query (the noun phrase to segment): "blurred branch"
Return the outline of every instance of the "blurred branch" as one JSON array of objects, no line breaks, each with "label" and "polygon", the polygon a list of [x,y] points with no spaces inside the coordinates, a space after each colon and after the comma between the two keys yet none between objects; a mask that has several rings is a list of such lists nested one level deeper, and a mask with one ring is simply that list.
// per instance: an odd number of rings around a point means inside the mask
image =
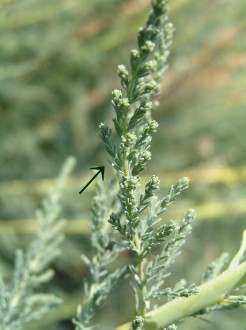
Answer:
[{"label": "blurred branch", "polygon": [[[72,293],[68,294],[66,293],[62,293],[62,299],[63,303],[58,306],[58,308],[54,309],[52,313],[47,314],[46,317],[42,318],[42,320],[36,320],[35,325],[39,326],[38,329],[44,329],[45,325],[48,328],[53,328],[53,324],[56,323],[61,322],[65,320],[70,319],[74,316],[74,312],[76,309],[78,303],[81,299],[81,293],[79,289],[77,293]],[[33,322],[25,327],[25,330],[33,330]]]}]

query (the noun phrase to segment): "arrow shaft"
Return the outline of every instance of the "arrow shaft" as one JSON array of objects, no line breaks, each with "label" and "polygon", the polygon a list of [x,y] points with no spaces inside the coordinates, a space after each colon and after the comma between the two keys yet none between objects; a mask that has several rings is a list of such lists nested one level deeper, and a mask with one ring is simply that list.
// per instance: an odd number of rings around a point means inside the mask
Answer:
[{"label": "arrow shaft", "polygon": [[100,172],[101,171],[98,171],[87,184],[83,187],[79,193],[80,195],[89,185],[96,177]]}]

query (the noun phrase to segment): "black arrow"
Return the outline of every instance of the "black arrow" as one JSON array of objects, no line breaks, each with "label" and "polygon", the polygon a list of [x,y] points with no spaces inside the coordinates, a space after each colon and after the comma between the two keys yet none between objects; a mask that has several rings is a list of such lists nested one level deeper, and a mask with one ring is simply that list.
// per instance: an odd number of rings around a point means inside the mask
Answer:
[{"label": "black arrow", "polygon": [[101,173],[102,177],[102,180],[104,180],[104,175],[105,167],[103,166],[99,167],[94,167],[89,169],[94,169],[98,170],[98,171],[87,184],[83,187],[79,193],[80,194],[87,188],[92,181],[96,178],[99,173]]}]

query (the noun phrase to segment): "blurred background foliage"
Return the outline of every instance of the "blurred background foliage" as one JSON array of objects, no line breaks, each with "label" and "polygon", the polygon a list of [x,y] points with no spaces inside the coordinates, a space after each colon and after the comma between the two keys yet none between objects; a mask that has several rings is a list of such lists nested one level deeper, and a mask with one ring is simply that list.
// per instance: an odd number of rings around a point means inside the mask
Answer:
[{"label": "blurred background foliage", "polygon": [[[54,178],[67,156],[71,154],[77,157],[77,169],[68,183],[64,198],[62,215],[68,219],[61,257],[55,262],[56,276],[48,288],[43,289],[56,292],[64,298],[64,304],[39,322],[32,324],[25,329],[39,330],[46,326],[52,330],[73,329],[70,319],[75,315],[75,306],[81,301],[83,278],[89,274],[80,257],[81,252],[90,254],[89,237],[89,204],[93,191],[93,184],[82,197],[78,192],[91,176],[89,167],[107,164],[103,146],[98,136],[98,124],[102,121],[111,122],[113,111],[110,104],[111,90],[120,87],[115,68],[120,63],[128,64],[129,50],[136,47],[136,30],[144,21],[149,8],[150,0],[21,0],[0,0],[0,178],[0,266],[6,277],[10,274],[16,247],[25,247],[35,231],[34,209],[40,207],[42,197],[53,186]],[[245,20],[246,4],[245,0],[172,0],[170,7],[170,17],[176,28],[175,37],[169,62],[170,66],[164,79],[162,93],[159,98],[161,105],[155,115],[160,124],[160,128],[153,142],[153,155],[145,176],[154,173],[160,176],[164,193],[167,186],[183,175],[190,176],[192,186],[167,214],[167,218],[180,218],[185,208],[194,207],[199,215],[192,235],[176,265],[169,285],[182,276],[199,283],[199,275],[210,261],[218,256],[223,249],[233,254],[239,245],[242,230],[245,225],[246,201],[246,129],[246,55]],[[129,318],[132,293],[123,284],[98,315],[102,329],[110,329]],[[210,321],[190,320],[180,326],[180,330],[193,329],[246,330],[245,311],[231,311],[206,318]],[[106,175],[111,171],[108,165]],[[122,257],[127,262],[128,255]]]}]

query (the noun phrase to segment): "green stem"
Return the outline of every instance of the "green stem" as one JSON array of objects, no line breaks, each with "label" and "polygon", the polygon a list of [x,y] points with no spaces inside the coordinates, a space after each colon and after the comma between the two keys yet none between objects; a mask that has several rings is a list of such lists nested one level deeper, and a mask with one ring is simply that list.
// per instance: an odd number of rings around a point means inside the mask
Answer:
[{"label": "green stem", "polygon": [[[178,298],[146,314],[144,330],[159,330],[184,318],[191,316],[205,308],[219,304],[223,304],[226,295],[227,295],[236,287],[237,287],[246,274],[246,261],[234,267],[230,267],[220,275],[200,286],[200,291],[197,295],[193,295],[187,298]],[[128,330],[130,326],[130,322],[116,328],[116,330]]]},{"label": "green stem", "polygon": [[137,311],[137,315],[142,316],[144,319],[146,312],[147,308],[146,303],[146,289],[147,291],[146,284],[144,270],[144,260],[142,257],[141,240],[138,234],[136,234],[134,240],[137,251],[137,257],[136,255],[137,263],[137,268],[139,277],[141,282],[141,286],[139,295],[140,295],[139,299],[140,303],[139,310]]},{"label": "green stem", "polygon": [[146,304],[146,285],[144,275],[144,263],[142,259],[140,259],[139,266],[139,275],[142,283],[141,284],[141,309],[140,314],[144,319],[146,312],[147,307]]}]

